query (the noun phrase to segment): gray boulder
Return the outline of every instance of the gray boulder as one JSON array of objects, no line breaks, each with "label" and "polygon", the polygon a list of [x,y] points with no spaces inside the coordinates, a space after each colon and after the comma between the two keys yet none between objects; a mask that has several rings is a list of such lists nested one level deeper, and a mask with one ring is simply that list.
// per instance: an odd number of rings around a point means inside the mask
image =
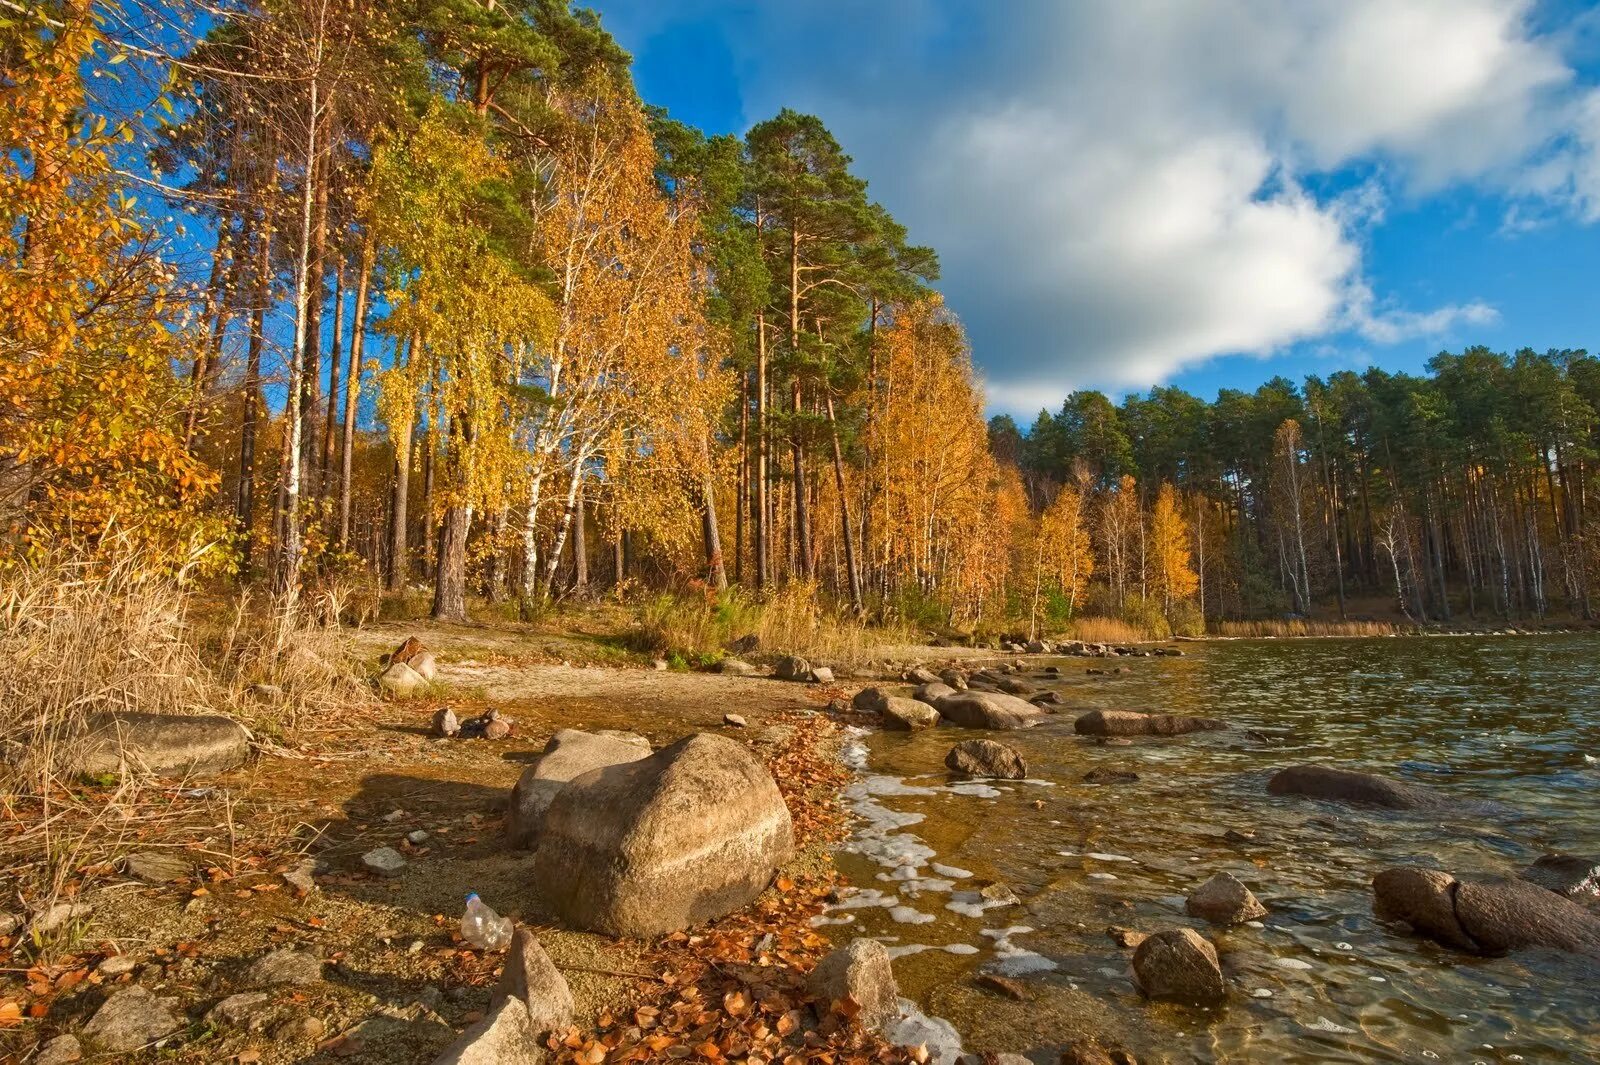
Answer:
[{"label": "gray boulder", "polygon": [[390,664],[377,678],[378,687],[386,693],[403,698],[418,693],[427,687],[429,682],[419,673],[408,664],[403,662],[396,662]]},{"label": "gray boulder", "polygon": [[643,759],[592,771],[569,782],[550,805],[534,863],[543,897],[553,913],[573,927],[621,936],[648,937],[681,929],[728,914],[756,899],[794,849],[791,818],[770,772],[742,743],[714,734],[698,733]]},{"label": "gray boulder", "polygon": [[1519,874],[1520,878],[1570,898],[1580,899],[1600,896],[1600,863],[1588,858],[1558,854],[1544,855]]},{"label": "gray boulder", "polygon": [[1484,954],[1501,954],[1522,948],[1539,947],[1600,958],[1600,917],[1562,895],[1524,880],[1460,881],[1448,873],[1411,867],[1395,867],[1381,871],[1373,880],[1374,908],[1379,918],[1403,921],[1419,933],[1453,948]]},{"label": "gray boulder", "polygon": [[1027,775],[1027,767],[1021,755],[1011,747],[992,740],[975,739],[964,741],[952,747],[945,758],[945,765],[951,770],[968,776],[1004,779],[1024,779]]},{"label": "gray boulder", "polygon": [[913,691],[913,698],[929,705],[937,706],[937,701],[945,696],[957,694],[958,689],[937,681],[921,685]]},{"label": "gray boulder", "polygon": [[811,683],[824,684],[832,684],[835,680],[834,673],[830,667],[822,666],[816,666],[810,672],[806,679]]},{"label": "gray boulder", "polygon": [[954,725],[971,728],[1003,730],[1029,728],[1039,723],[1046,715],[1037,707],[1025,700],[1006,694],[970,690],[940,697],[934,704],[942,717]]},{"label": "gray boulder", "polygon": [[858,1018],[865,1027],[876,1028],[893,1019],[898,1013],[898,989],[887,948],[875,939],[858,938],[845,945],[834,949],[817,965],[808,978],[807,987],[811,997],[825,1006],[850,999],[859,1008]]},{"label": "gray boulder", "polygon": [[235,993],[223,999],[206,1013],[205,1019],[212,1024],[254,1029],[266,1024],[268,1009],[273,1001],[273,995],[263,991]]},{"label": "gray boulder", "polygon": [[116,711],[89,714],[86,733],[77,749],[73,768],[84,774],[121,773],[125,768],[144,769],[159,776],[187,776],[221,773],[243,764],[249,755],[249,732],[232,718],[218,714],[193,715]]},{"label": "gray boulder", "polygon": [[442,737],[455,737],[460,733],[461,729],[459,718],[450,707],[440,707],[433,716],[431,728],[433,734]]},{"label": "gray boulder", "polygon": [[904,678],[907,682],[920,685],[924,685],[936,682],[941,679],[927,668],[918,666],[909,670],[904,674]]},{"label": "gray boulder", "polygon": [[1215,924],[1230,925],[1259,919],[1266,916],[1268,912],[1246,885],[1227,872],[1219,872],[1190,895],[1186,901],[1186,911],[1191,915]]},{"label": "gray boulder", "polygon": [[1168,929],[1154,934],[1139,944],[1132,961],[1136,981],[1143,994],[1150,999],[1205,1005],[1221,1002],[1227,995],[1215,949],[1211,943],[1192,929]]},{"label": "gray boulder", "polygon": [[506,820],[507,840],[513,848],[531,849],[535,844],[547,810],[558,793],[572,780],[594,770],[649,757],[650,745],[644,737],[631,733],[598,734],[571,729],[560,729],[552,735],[541,754],[523,772],[512,790]]},{"label": "gray boulder", "polygon": [[1217,719],[1111,710],[1094,710],[1077,718],[1073,728],[1079,735],[1098,736],[1175,736],[1201,731],[1221,730],[1227,728],[1227,723]]},{"label": "gray boulder", "polygon": [[955,690],[963,690],[968,686],[967,677],[964,672],[952,668],[942,671],[939,675],[938,680]]},{"label": "gray boulder", "polygon": [[1373,774],[1312,765],[1300,765],[1281,770],[1268,781],[1267,790],[1271,795],[1294,795],[1335,802],[1403,810],[1412,809],[1430,809],[1441,805],[1447,800],[1422,786],[1403,782]]},{"label": "gray boulder", "polygon": [[171,1000],[161,999],[142,986],[132,985],[113,993],[98,1010],[82,1031],[82,1037],[93,1049],[110,1053],[130,1053],[176,1032],[183,1026],[181,1020],[174,1015],[168,1004]]},{"label": "gray boulder", "polygon": [[575,1005],[569,986],[531,930],[519,927],[514,932],[501,978],[493,996],[494,1004],[507,997],[518,999],[526,1007],[529,1024],[538,1036],[552,1030],[566,1028],[572,1021]]},{"label": "gray boulder", "polygon": [[886,705],[890,697],[888,693],[877,687],[868,687],[857,693],[852,700],[852,707],[859,711],[871,713],[881,713]]},{"label": "gray boulder", "polygon": [[885,727],[894,730],[912,731],[935,727],[941,718],[937,709],[925,702],[913,699],[888,697],[879,712]]},{"label": "gray boulder", "polygon": [[63,1034],[52,1039],[42,1046],[37,1056],[32,1059],[32,1065],[67,1065],[83,1060],[83,1050],[79,1040],[71,1034]]}]

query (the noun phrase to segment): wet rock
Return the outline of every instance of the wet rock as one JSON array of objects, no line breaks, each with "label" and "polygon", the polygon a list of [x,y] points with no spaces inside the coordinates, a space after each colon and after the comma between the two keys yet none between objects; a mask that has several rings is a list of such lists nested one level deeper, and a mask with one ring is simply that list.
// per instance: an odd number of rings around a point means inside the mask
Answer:
[{"label": "wet rock", "polygon": [[742,715],[731,713],[723,715],[723,724],[735,728],[747,728],[748,722]]},{"label": "wet rock", "polygon": [[459,720],[454,711],[448,707],[442,707],[434,713],[431,725],[431,730],[434,735],[444,737],[456,737],[460,732],[461,728]]},{"label": "wet rock", "polygon": [[1268,781],[1267,790],[1271,795],[1294,795],[1340,803],[1375,806],[1392,809],[1428,809],[1441,805],[1445,800],[1427,788],[1373,774],[1312,765],[1300,765],[1281,770]]},{"label": "wet rock", "polygon": [[853,698],[851,704],[854,709],[868,713],[881,713],[886,705],[890,697],[888,693],[877,687],[868,687],[857,693]]},{"label": "wet rock", "polygon": [[810,974],[807,984],[809,994],[820,1003],[830,1004],[848,999],[860,1007],[858,1016],[864,1026],[877,1027],[894,1018],[898,1012],[898,989],[887,948],[876,940],[857,938],[829,953]]},{"label": "wet rock", "polygon": [[755,666],[738,658],[724,658],[717,666],[717,672],[727,675],[738,676],[752,676],[757,672]]},{"label": "wet rock", "polygon": [[1027,699],[1037,694],[1037,690],[1033,686],[1009,676],[999,677],[996,683],[1000,690],[1008,694],[1019,696]]},{"label": "wet rock", "polygon": [[1246,885],[1227,872],[1219,872],[1188,896],[1185,910],[1191,915],[1215,924],[1226,925],[1238,924],[1264,917],[1269,913]]},{"label": "wet rock", "polygon": [[242,979],[245,986],[257,988],[283,985],[304,986],[320,982],[323,978],[323,962],[310,954],[291,948],[280,948],[264,955],[254,961],[245,972]]},{"label": "wet rock", "polygon": [[1600,959],[1600,917],[1562,895],[1523,880],[1506,879],[1489,881],[1457,881],[1454,900],[1455,912],[1462,928],[1484,954],[1501,954],[1524,948],[1543,947]]},{"label": "wet rock", "polygon": [[99,1009],[82,1031],[82,1038],[95,1050],[111,1053],[129,1053],[173,1034],[182,1027],[182,1023],[172,1012],[167,1003],[143,987],[132,985],[114,992]]},{"label": "wet rock", "polygon": [[986,900],[1007,905],[1020,905],[1021,899],[1009,885],[998,881],[985,884],[979,889],[979,896]]},{"label": "wet rock", "polygon": [[543,897],[555,914],[574,927],[616,935],[644,937],[671,932],[724,915],[755,900],[794,848],[790,815],[769,770],[742,744],[717,734],[698,733],[646,758],[593,771],[567,784],[550,806],[534,863]]},{"label": "wet rock", "polygon": [[924,667],[919,666],[909,670],[904,674],[904,678],[907,682],[919,685],[933,684],[940,681],[940,677]]},{"label": "wet rock", "polygon": [[1038,706],[1051,706],[1060,704],[1065,700],[1060,692],[1052,690],[1034,692],[1027,700]]},{"label": "wet rock", "polygon": [[377,678],[378,687],[384,692],[399,697],[406,697],[419,692],[426,688],[429,682],[407,663],[392,663]]},{"label": "wet rock", "polygon": [[967,676],[964,672],[954,669],[948,669],[941,672],[937,679],[954,690],[965,690],[968,685]]},{"label": "wet rock", "polygon": [[937,709],[925,702],[913,699],[891,697],[886,699],[880,713],[884,727],[895,730],[912,731],[935,727],[941,718]]},{"label": "wet rock", "polygon": [[1105,785],[1135,782],[1139,780],[1139,775],[1131,771],[1101,767],[1092,770],[1082,778],[1085,783],[1100,785]]},{"label": "wet rock", "polygon": [[535,935],[527,928],[519,928],[514,932],[500,981],[493,995],[493,1003],[507,997],[518,999],[526,1008],[529,1024],[536,1034],[565,1028],[571,1023],[574,1010],[574,1000],[566,980],[557,969]]},{"label": "wet rock", "polygon": [[1230,828],[1223,835],[1223,839],[1227,842],[1238,844],[1245,844],[1257,842],[1257,833],[1253,830],[1242,830]]},{"label": "wet rock", "polygon": [[1226,993],[1222,974],[1213,945],[1194,930],[1185,928],[1165,930],[1151,935],[1138,946],[1132,961],[1136,981],[1143,994],[1150,999],[1204,1005],[1222,1002]]},{"label": "wet rock", "polygon": [[407,863],[406,859],[391,847],[383,846],[363,854],[361,860],[364,868],[381,876],[391,877],[401,875]]},{"label": "wet rock", "polygon": [[546,1058],[525,1004],[517,998],[508,996],[494,1005],[485,1017],[467,1029],[459,1039],[434,1060],[434,1065],[540,1065]]},{"label": "wet rock", "polygon": [[1549,854],[1541,857],[1519,874],[1520,878],[1569,898],[1600,897],[1600,863],[1592,859],[1560,854]]},{"label": "wet rock", "polygon": [[187,777],[225,772],[245,763],[249,753],[249,732],[232,718],[218,714],[189,715],[117,711],[88,715],[86,733],[73,758],[73,770],[90,775],[124,772],[124,767],[141,768],[159,776]]},{"label": "wet rock", "polygon": [[1148,934],[1119,926],[1113,926],[1107,929],[1107,934],[1118,946],[1131,949],[1136,948],[1148,938]]},{"label": "wet rock", "polygon": [[267,1010],[275,997],[270,993],[257,991],[231,995],[217,1003],[206,1015],[206,1020],[213,1024],[255,1029],[265,1025]]},{"label": "wet rock", "polygon": [[78,1039],[69,1033],[55,1037],[43,1045],[37,1056],[32,1059],[32,1065],[68,1065],[83,1059],[83,1050]]},{"label": "wet rock", "polygon": [[650,743],[642,736],[631,733],[600,734],[571,729],[559,729],[552,735],[541,754],[523,772],[511,793],[506,823],[508,841],[513,847],[526,849],[534,846],[548,809],[555,798],[570,781],[595,770],[649,757]]},{"label": "wet rock", "polygon": [[1043,711],[1022,699],[1010,695],[970,690],[940,697],[933,703],[944,719],[960,727],[1002,730],[1029,728],[1039,723],[1045,716]]},{"label": "wet rock", "polygon": [[1016,1001],[1027,1001],[1030,997],[1022,983],[1014,979],[994,973],[981,973],[974,980],[975,985]]},{"label": "wet rock", "polygon": [[178,853],[167,851],[153,851],[131,854],[124,861],[124,871],[130,876],[151,884],[169,883],[184,879],[193,873],[193,864]]},{"label": "wet rock", "polygon": [[937,681],[931,683],[920,685],[913,692],[913,698],[922,702],[936,707],[939,698],[957,694],[957,689],[941,682]]},{"label": "wet rock", "polygon": [[777,679],[789,681],[808,681],[812,673],[812,668],[809,662],[804,658],[790,655],[779,659],[774,668],[774,675]]},{"label": "wet rock", "polygon": [[1022,757],[1015,749],[996,741],[984,739],[975,739],[961,742],[952,747],[945,757],[945,765],[954,772],[969,776],[1004,779],[1024,779],[1027,775],[1027,767]]},{"label": "wet rock", "polygon": [[1216,719],[1160,714],[1148,714],[1130,711],[1094,710],[1078,718],[1073,727],[1079,735],[1098,736],[1175,736],[1201,731],[1221,730],[1227,727],[1226,723]]},{"label": "wet rock", "polygon": [[1455,898],[1457,883],[1454,877],[1444,872],[1413,867],[1392,867],[1379,872],[1373,879],[1374,910],[1379,919],[1403,921],[1420,934],[1460,950],[1476,951],[1477,945],[1463,927],[1456,913]]},{"label": "wet rock", "polygon": [[1129,1051],[1119,1046],[1103,1047],[1096,1042],[1086,1040],[1073,1043],[1063,1051],[1059,1060],[1059,1065],[1138,1065],[1136,1057]]}]

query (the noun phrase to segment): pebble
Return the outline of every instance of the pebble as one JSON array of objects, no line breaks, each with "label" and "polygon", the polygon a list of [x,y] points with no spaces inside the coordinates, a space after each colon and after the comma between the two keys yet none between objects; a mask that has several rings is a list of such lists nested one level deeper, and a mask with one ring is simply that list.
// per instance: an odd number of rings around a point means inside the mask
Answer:
[{"label": "pebble", "polygon": [[1251,991],[1251,997],[1259,999],[1268,999],[1273,997],[1274,993],[1272,990],[1265,988],[1256,988]]},{"label": "pebble", "polygon": [[83,1050],[77,1038],[69,1033],[57,1037],[44,1044],[39,1053],[33,1060],[34,1065],[67,1065],[82,1060]]},{"label": "pebble", "polygon": [[1273,964],[1281,968],[1300,971],[1310,971],[1313,967],[1311,964],[1303,960],[1294,958],[1284,957],[1275,958]]},{"label": "pebble", "polygon": [[424,944],[422,940],[418,939],[412,941],[407,948],[407,953],[412,955],[419,954],[424,948]]},{"label": "pebble", "polygon": [[120,976],[133,971],[139,964],[138,960],[130,955],[121,954],[110,956],[101,961],[96,968],[100,974],[112,977]]},{"label": "pebble", "polygon": [[429,834],[424,830],[419,829],[411,832],[406,836],[407,841],[413,845],[420,845],[428,840]]},{"label": "pebble", "polygon": [[392,848],[386,846],[377,848],[364,854],[361,859],[363,864],[368,870],[384,876],[398,876],[407,864],[405,858]]},{"label": "pebble", "polygon": [[723,716],[723,724],[733,727],[740,728],[746,728],[749,722],[742,716],[737,714],[730,713]]}]

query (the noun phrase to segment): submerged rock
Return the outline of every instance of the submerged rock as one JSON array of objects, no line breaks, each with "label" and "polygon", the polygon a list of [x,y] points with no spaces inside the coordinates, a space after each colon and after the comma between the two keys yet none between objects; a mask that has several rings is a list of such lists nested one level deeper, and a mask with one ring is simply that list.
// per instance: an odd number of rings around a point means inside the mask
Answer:
[{"label": "submerged rock", "polygon": [[125,767],[146,770],[158,776],[189,776],[221,773],[243,764],[249,755],[249,732],[235,720],[222,714],[196,715],[117,711],[89,714],[85,736],[75,751],[73,770],[88,775],[123,772]]},{"label": "submerged rock", "polygon": [[1191,915],[1215,924],[1230,925],[1258,919],[1266,916],[1268,912],[1246,885],[1227,872],[1219,872],[1190,895],[1186,901],[1186,911]]},{"label": "submerged rock", "polygon": [[1520,878],[1569,898],[1600,897],[1600,863],[1592,859],[1560,854],[1549,854],[1541,857],[1519,874]]},{"label": "submerged rock", "polygon": [[616,935],[645,937],[674,931],[725,915],[755,900],[794,848],[790,815],[769,770],[741,743],[715,734],[698,733],[643,759],[596,770],[571,781],[550,804],[534,864],[543,896],[556,915],[574,927]]},{"label": "submerged rock", "polygon": [[1073,727],[1079,735],[1098,736],[1175,736],[1201,731],[1226,730],[1227,723],[1217,719],[1111,710],[1094,710],[1078,718]]},{"label": "submerged rock", "polygon": [[1028,728],[1038,724],[1046,715],[1037,707],[1025,700],[1006,694],[969,690],[939,697],[934,704],[941,716],[955,725],[970,728],[1004,730]]},{"label": "submerged rock", "polygon": [[898,1015],[898,989],[887,948],[877,940],[858,938],[845,945],[834,949],[817,965],[807,979],[808,993],[820,1003],[829,1005],[849,999],[859,1007],[858,1017],[865,1027],[877,1028]]},{"label": "submerged rock", "polygon": [[1091,784],[1102,785],[1137,782],[1140,778],[1136,772],[1102,767],[1092,770],[1083,777],[1083,782]]},{"label": "submerged rock", "polygon": [[1556,892],[1523,880],[1460,881],[1448,873],[1412,867],[1393,867],[1382,871],[1373,879],[1374,909],[1380,918],[1403,921],[1421,934],[1454,948],[1478,953],[1500,954],[1527,947],[1541,947],[1600,958],[1600,917]]},{"label": "submerged rock", "polygon": [[935,727],[941,718],[937,709],[925,702],[913,699],[891,697],[886,699],[880,711],[883,723],[889,729],[913,731]]},{"label": "submerged rock", "polygon": [[980,973],[974,980],[975,985],[986,990],[989,990],[1015,1001],[1026,1001],[1030,998],[1025,987],[1020,981],[994,973]]},{"label": "submerged rock", "polygon": [[1137,1058],[1129,1051],[1119,1046],[1103,1047],[1094,1041],[1084,1040],[1073,1043],[1063,1051],[1059,1060],[1059,1065],[1138,1065]]},{"label": "submerged rock", "polygon": [[952,771],[970,776],[1003,779],[1024,779],[1027,775],[1027,769],[1024,759],[1015,749],[996,741],[984,739],[965,740],[952,747],[945,757],[945,765]]},{"label": "submerged rock", "polygon": [[529,849],[535,844],[547,810],[559,792],[573,779],[600,768],[645,758],[651,753],[648,740],[634,733],[593,733],[572,729],[559,729],[551,736],[543,751],[523,772],[512,790],[506,821],[507,838],[512,848]]},{"label": "submerged rock", "polygon": [[1281,770],[1268,781],[1267,790],[1271,795],[1295,795],[1349,804],[1367,805],[1400,810],[1434,808],[1447,801],[1427,788],[1373,774],[1314,765],[1300,765]]},{"label": "submerged rock", "polygon": [[1137,947],[1132,962],[1137,984],[1144,995],[1151,999],[1205,1005],[1218,1003],[1225,998],[1226,992],[1215,949],[1211,943],[1192,929],[1168,929],[1150,936]]}]

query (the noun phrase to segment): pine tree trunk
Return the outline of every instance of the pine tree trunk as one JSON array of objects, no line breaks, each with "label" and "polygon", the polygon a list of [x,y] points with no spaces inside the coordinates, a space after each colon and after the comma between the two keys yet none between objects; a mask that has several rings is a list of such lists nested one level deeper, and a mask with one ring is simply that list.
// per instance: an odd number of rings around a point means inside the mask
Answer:
[{"label": "pine tree trunk", "polygon": [[757,457],[755,479],[755,537],[756,588],[760,591],[771,579],[770,550],[771,533],[768,482],[768,435],[767,418],[769,387],[768,382],[768,358],[764,320],[764,312],[757,312],[757,344],[756,423]]},{"label": "pine tree trunk", "polygon": [[447,509],[438,531],[438,545],[436,553],[435,592],[431,617],[435,620],[462,622],[468,620],[466,608],[466,550],[473,513],[469,505],[453,505]]},{"label": "pine tree trunk", "polygon": [[345,323],[345,294],[343,286],[344,265],[341,260],[333,269],[334,283],[334,314],[329,366],[329,381],[319,456],[319,496],[326,496],[333,464],[335,432],[340,405],[338,401],[341,375],[341,356]]},{"label": "pine tree trunk", "polygon": [[344,544],[349,540],[353,485],[352,481],[354,444],[360,391],[361,364],[368,309],[368,298],[373,264],[375,239],[370,226],[362,246],[345,388],[345,399],[341,430],[341,459],[339,505],[339,543]]},{"label": "pine tree trunk", "polygon": [[865,614],[860,573],[858,566],[853,524],[834,407],[831,391],[825,390],[826,402],[826,413],[829,424],[832,448],[832,457],[839,502],[845,566],[847,571],[848,585],[853,612],[859,617]]}]

